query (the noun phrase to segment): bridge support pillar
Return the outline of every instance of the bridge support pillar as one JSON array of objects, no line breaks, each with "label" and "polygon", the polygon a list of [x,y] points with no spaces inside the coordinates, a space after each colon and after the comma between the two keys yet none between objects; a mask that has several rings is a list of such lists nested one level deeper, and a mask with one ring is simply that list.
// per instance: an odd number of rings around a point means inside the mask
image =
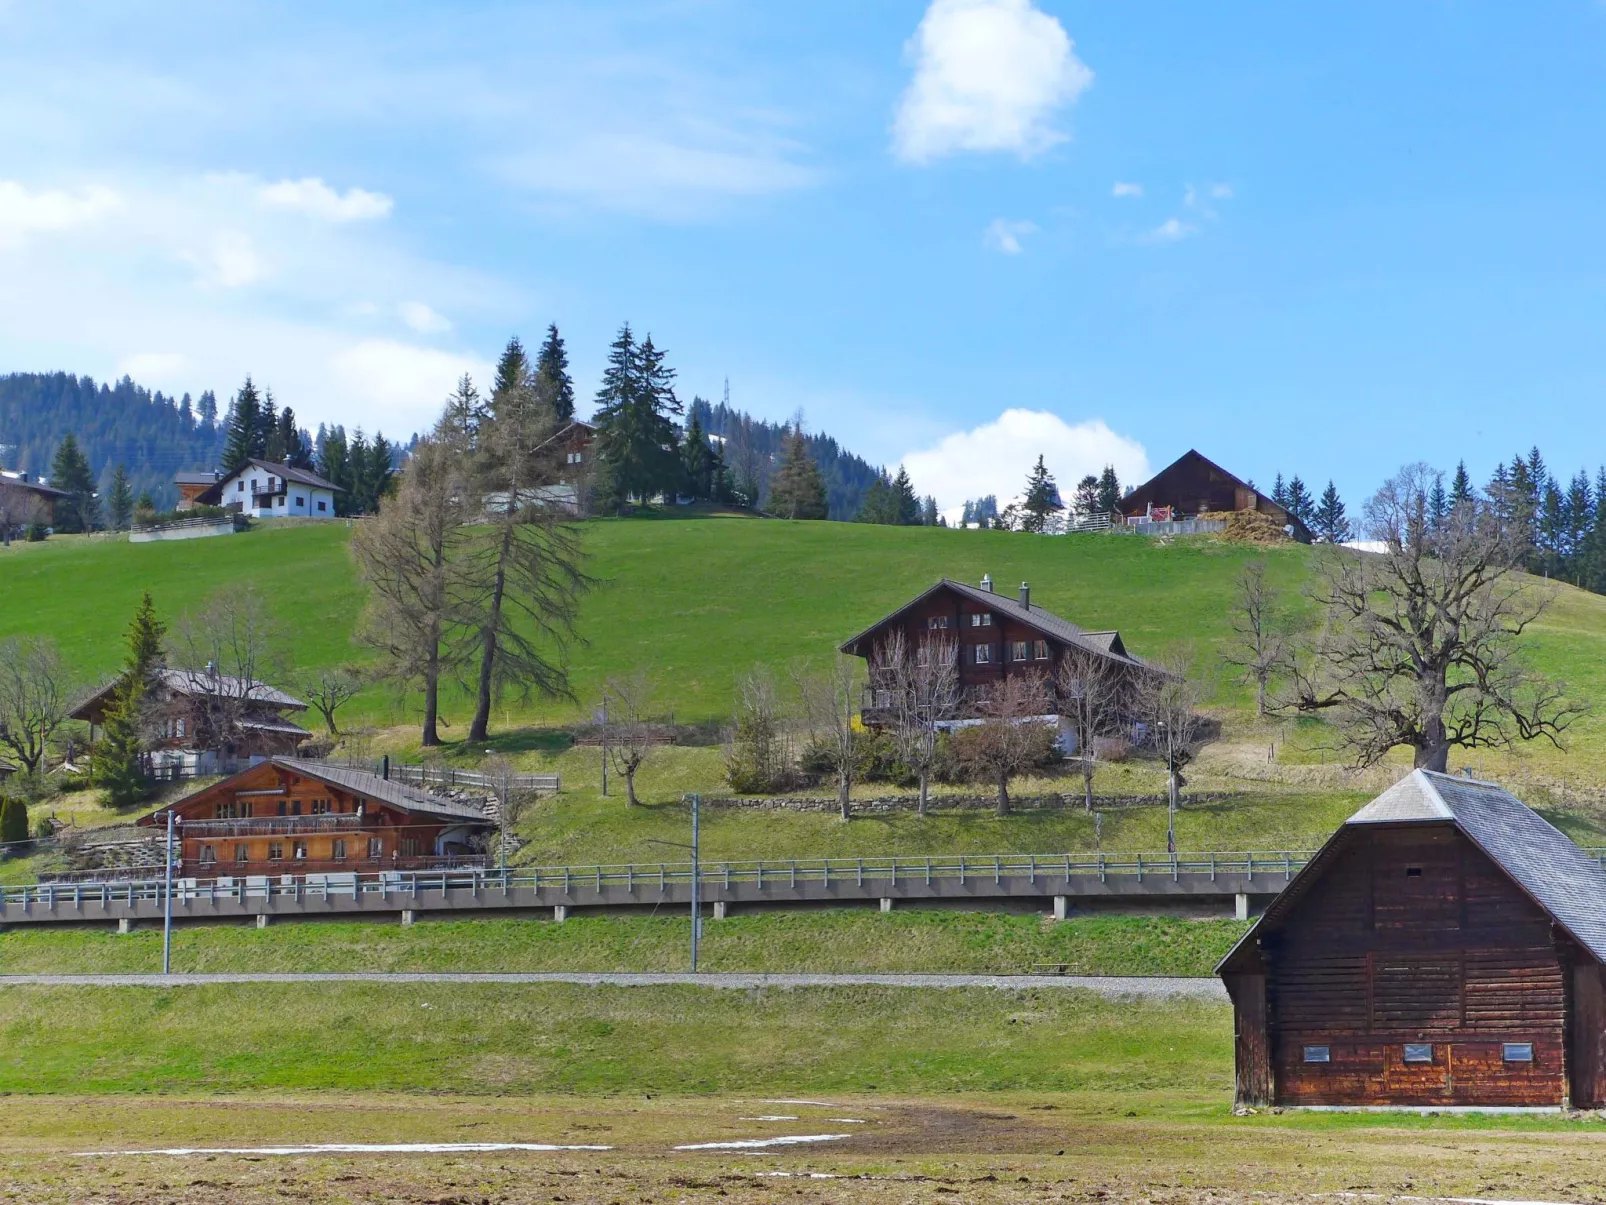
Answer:
[{"label": "bridge support pillar", "polygon": [[882,897],[879,901],[880,912],[885,913],[889,913],[893,911],[894,901],[891,897]]},{"label": "bridge support pillar", "polygon": [[568,914],[568,906],[560,904],[553,907],[553,920],[560,923],[566,921]]},{"label": "bridge support pillar", "polygon": [[117,923],[117,933],[125,935],[131,933],[133,929],[133,922],[131,918],[125,917],[119,919]]},{"label": "bridge support pillar", "polygon": [[1237,893],[1235,897],[1235,918],[1240,921],[1249,919],[1249,897],[1247,893]]},{"label": "bridge support pillar", "polygon": [[258,913],[255,918],[255,927],[260,930],[268,927],[271,917],[265,913]]},{"label": "bridge support pillar", "polygon": [[1068,911],[1068,897],[1063,895],[1057,895],[1053,897],[1053,916],[1056,921],[1062,921],[1067,919]]},{"label": "bridge support pillar", "polygon": [[726,919],[728,914],[728,906],[727,901],[713,901],[713,919],[717,921]]},{"label": "bridge support pillar", "polygon": [[415,922],[415,911],[412,909],[402,909],[400,917],[400,924],[405,927],[411,927]]}]

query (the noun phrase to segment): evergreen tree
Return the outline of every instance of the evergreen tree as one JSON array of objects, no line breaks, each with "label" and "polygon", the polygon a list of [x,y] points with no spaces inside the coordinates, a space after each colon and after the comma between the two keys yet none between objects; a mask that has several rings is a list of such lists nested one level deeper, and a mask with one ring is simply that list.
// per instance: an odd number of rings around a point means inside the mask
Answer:
[{"label": "evergreen tree", "polygon": [[195,423],[195,418],[191,396],[188,392],[185,392],[179,406],[179,413],[181,421],[187,430],[193,430]]},{"label": "evergreen tree", "polygon": [[605,476],[608,495],[617,507],[634,498],[646,503],[658,492],[673,492],[680,479],[679,433],[673,417],[683,409],[673,391],[674,371],[667,366],[663,352],[655,347],[650,336],[638,344],[626,323],[611,346],[608,364],[597,398],[596,445]]},{"label": "evergreen tree", "polygon": [[317,473],[342,491],[335,494],[335,504],[336,514],[343,517],[353,514],[353,485],[350,452],[343,427],[337,425],[328,429],[325,433],[318,459]]},{"label": "evergreen tree", "polygon": [[261,433],[261,400],[249,374],[234,399],[229,412],[222,461],[225,474],[232,474],[254,457],[260,457],[262,449],[257,441]]},{"label": "evergreen tree", "polygon": [[1057,486],[1051,474],[1047,471],[1044,458],[1041,454],[1028,477],[1021,504],[1021,529],[1026,532],[1041,533],[1047,528],[1050,516],[1064,510]]},{"label": "evergreen tree", "polygon": [[1429,493],[1427,504],[1428,517],[1431,528],[1436,531],[1441,528],[1450,510],[1450,503],[1444,487],[1442,474],[1435,472],[1433,485]]},{"label": "evergreen tree", "polygon": [[477,445],[479,429],[486,416],[484,403],[469,374],[465,373],[460,379],[454,392],[448,397],[444,413],[437,427],[437,432],[451,448],[470,453]]},{"label": "evergreen tree", "polygon": [[1288,512],[1307,526],[1311,524],[1315,514],[1315,503],[1299,476],[1295,474],[1289,481],[1286,488],[1284,505]]},{"label": "evergreen tree", "polygon": [[287,457],[288,445],[284,443],[279,423],[279,415],[271,390],[266,388],[258,417],[257,431],[252,443],[259,457],[273,463],[283,463]]},{"label": "evergreen tree", "polygon": [[99,507],[93,474],[74,434],[68,433],[63,439],[52,462],[51,485],[69,496],[56,502],[54,527],[59,531],[70,534],[90,532],[98,525]]},{"label": "evergreen tree", "polygon": [[1090,474],[1083,477],[1078,483],[1073,496],[1073,510],[1078,516],[1087,517],[1099,513],[1100,505],[1099,478]]},{"label": "evergreen tree", "polygon": [[112,529],[120,531],[128,528],[132,520],[134,508],[134,497],[124,465],[119,464],[114,471],[108,494],[108,519]]},{"label": "evergreen tree", "polygon": [[539,380],[543,383],[557,422],[561,426],[573,421],[575,414],[575,398],[573,382],[569,372],[565,345],[555,324],[551,324],[539,353],[536,372]]},{"label": "evergreen tree", "polygon": [[916,495],[910,478],[904,466],[900,465],[898,472],[892,480],[891,485],[894,508],[894,522],[899,525],[918,525],[921,521],[921,503]]},{"label": "evergreen tree", "polygon": [[769,510],[781,518],[819,520],[827,518],[827,500],[824,480],[811,456],[800,426],[795,425],[783,448],[781,457],[771,481]]},{"label": "evergreen tree", "polygon": [[1288,509],[1287,489],[1282,475],[1279,471],[1275,478],[1271,497],[1273,502]]},{"label": "evergreen tree", "polygon": [[1098,505],[1101,513],[1110,514],[1116,511],[1123,495],[1118,477],[1113,465],[1106,465],[1099,478],[1099,490]]},{"label": "evergreen tree", "polygon": [[200,426],[208,432],[215,432],[217,424],[218,410],[215,392],[211,390],[205,390],[200,396],[197,413]]},{"label": "evergreen tree", "polygon": [[690,496],[697,500],[715,500],[717,471],[721,466],[703,431],[698,411],[694,409],[687,424],[681,451],[682,467]]},{"label": "evergreen tree", "polygon": [[945,520],[940,513],[934,496],[927,495],[923,500],[921,511],[921,524],[925,526],[946,526]]},{"label": "evergreen tree", "polygon": [[531,373],[528,359],[521,342],[516,335],[510,338],[498,362],[491,393],[493,412],[498,398],[508,398],[517,390],[527,387],[531,381]]},{"label": "evergreen tree", "polygon": [[28,841],[28,813],[26,804],[21,798],[0,798],[0,844],[22,843]]},{"label": "evergreen tree", "polygon": [[307,433],[298,427],[293,409],[287,406],[278,416],[276,442],[282,456],[282,462],[293,468],[308,470],[313,468],[312,450]]},{"label": "evergreen tree", "polygon": [[1346,515],[1345,507],[1331,479],[1312,515],[1311,525],[1319,539],[1330,544],[1341,544],[1353,539],[1353,529]]},{"label": "evergreen tree", "polygon": [[1465,503],[1471,502],[1473,498],[1473,492],[1469,477],[1464,460],[1459,463],[1452,479],[1449,501],[1452,508],[1458,507]]},{"label": "evergreen tree", "polygon": [[855,522],[888,525],[896,524],[897,520],[896,498],[889,480],[883,472],[872,485],[866,495],[859,512],[855,517]]},{"label": "evergreen tree", "polygon": [[150,593],[146,591],[129,626],[124,667],[107,710],[102,737],[92,752],[92,781],[108,790],[112,807],[123,808],[140,801],[147,795],[149,785],[143,756],[142,709],[152,675],[162,663],[162,640],[165,628],[156,618]]}]

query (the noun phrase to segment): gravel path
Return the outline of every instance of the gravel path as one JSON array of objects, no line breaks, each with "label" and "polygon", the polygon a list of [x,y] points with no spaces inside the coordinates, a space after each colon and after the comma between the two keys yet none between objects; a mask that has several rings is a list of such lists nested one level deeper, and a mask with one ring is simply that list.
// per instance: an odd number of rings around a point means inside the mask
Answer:
[{"label": "gravel path", "polygon": [[561,972],[535,973],[399,973],[361,972],[353,973],[242,973],[148,974],[0,974],[0,987],[26,985],[58,986],[153,987],[265,983],[378,983],[525,984],[562,983],[592,986],[638,986],[683,985],[728,989],[870,986],[950,989],[955,988],[1053,988],[1090,990],[1110,997],[1188,997],[1219,1000],[1227,998],[1219,979],[1202,977],[1159,977],[1022,975],[902,974],[599,973]]}]

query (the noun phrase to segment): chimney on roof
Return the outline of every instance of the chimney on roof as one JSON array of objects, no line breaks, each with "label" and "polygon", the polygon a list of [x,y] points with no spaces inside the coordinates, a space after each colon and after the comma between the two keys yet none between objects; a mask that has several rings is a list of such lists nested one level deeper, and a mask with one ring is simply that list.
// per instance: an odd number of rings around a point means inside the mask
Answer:
[{"label": "chimney on roof", "polygon": [[980,583],[980,588],[989,593],[993,592],[993,583],[989,573],[984,575]]},{"label": "chimney on roof", "polygon": [[388,781],[390,777],[390,760],[388,754],[382,757],[381,762],[381,778]]},{"label": "chimney on roof", "polygon": [[1019,588],[1019,592],[1018,596],[1021,607],[1030,610],[1030,588],[1028,582],[1022,581]]}]

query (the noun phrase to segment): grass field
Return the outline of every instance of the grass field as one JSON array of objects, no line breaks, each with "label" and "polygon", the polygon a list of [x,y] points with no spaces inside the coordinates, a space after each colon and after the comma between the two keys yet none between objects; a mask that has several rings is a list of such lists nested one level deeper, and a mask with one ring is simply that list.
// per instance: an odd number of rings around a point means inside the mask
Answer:
[{"label": "grass field", "polygon": [[[1042,964],[1066,964],[1080,974],[1207,975],[1245,928],[1243,921],[1097,915],[1055,923],[1037,915],[911,910],[885,915],[856,909],[749,915],[705,922],[699,962],[705,971],[1029,973]],[[687,967],[690,921],[679,914],[670,917],[575,917],[561,924],[509,918],[423,922],[407,928],[392,924],[337,922],[256,928],[213,926],[177,929],[173,941],[173,967],[180,972],[271,971],[679,971]],[[160,967],[161,935],[154,929],[123,935],[102,931],[32,928],[0,933],[0,973],[147,973]]]}]

